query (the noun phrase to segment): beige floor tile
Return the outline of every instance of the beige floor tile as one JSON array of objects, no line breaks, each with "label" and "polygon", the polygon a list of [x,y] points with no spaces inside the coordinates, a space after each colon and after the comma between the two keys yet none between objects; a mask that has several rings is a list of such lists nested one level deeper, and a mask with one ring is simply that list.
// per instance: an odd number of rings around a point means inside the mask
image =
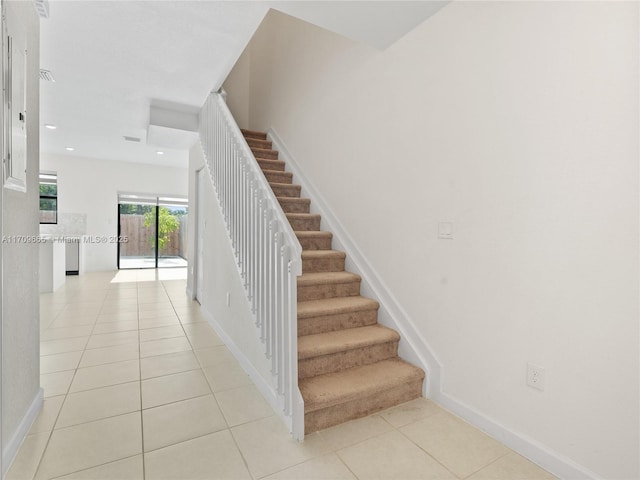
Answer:
[{"label": "beige floor tile", "polygon": [[[209,347],[220,346],[224,345],[224,343],[216,333],[212,331],[208,332],[204,332],[195,334],[186,334],[191,344],[194,349],[200,349]],[[209,325],[205,323],[198,323],[196,324],[184,324],[185,327],[196,325]]]},{"label": "beige floor tile", "polygon": [[165,307],[167,308],[162,308],[151,310],[145,310],[138,313],[139,320],[144,320],[153,319],[159,317],[170,317],[176,315],[173,307]]},{"label": "beige floor tile", "polygon": [[112,322],[96,323],[95,328],[94,326],[93,334],[102,334],[118,332],[131,331],[138,331],[138,323],[137,319],[132,321],[118,321]]},{"label": "beige floor tile", "polygon": [[557,478],[523,457],[515,453],[509,453],[476,473],[467,478],[470,480],[552,480]]},{"label": "beige floor tile", "polygon": [[397,428],[401,427],[413,422],[434,414],[443,412],[443,410],[433,402],[426,398],[419,398],[400,405],[377,413],[383,418],[392,425]]},{"label": "beige floor tile", "polygon": [[463,478],[481,469],[510,452],[507,448],[462,420],[446,412],[442,412],[405,426],[400,431],[459,477]]},{"label": "beige floor tile", "polygon": [[198,313],[177,313],[180,320],[181,324],[185,325],[194,324],[208,324],[208,323],[205,317]]},{"label": "beige floor tile", "polygon": [[126,315],[136,313],[138,308],[137,303],[129,304],[121,304],[105,304],[98,314],[102,315],[120,315],[124,314]]},{"label": "beige floor tile", "polygon": [[135,456],[109,463],[96,467],[84,470],[60,477],[54,480],[144,480],[143,455],[137,455]]},{"label": "beige floor tile", "polygon": [[251,478],[245,466],[241,456],[228,430],[219,432],[177,444],[145,454],[145,466],[146,480],[177,480],[210,480],[214,477],[227,480],[238,480]]},{"label": "beige floor tile", "polygon": [[97,388],[140,380],[140,369],[139,360],[133,360],[78,369],[71,385],[70,392],[77,392]]},{"label": "beige floor tile", "polygon": [[216,398],[227,422],[230,427],[238,425],[270,416],[275,415],[274,411],[256,387],[252,385],[249,385],[235,389],[227,390],[216,393]]},{"label": "beige floor tile", "polygon": [[186,372],[148,379],[142,381],[142,400],[143,408],[149,408],[187,399],[210,394],[211,391],[204,376],[200,370],[194,370]]},{"label": "beige floor tile", "polygon": [[59,372],[40,375],[40,385],[44,390],[44,397],[47,398],[66,394],[73,379],[75,371],[65,371],[63,372]]},{"label": "beige floor tile", "polygon": [[48,432],[52,431],[65,398],[64,394],[59,396],[44,399],[43,405],[36,419],[29,430],[29,434]]},{"label": "beige floor tile", "polygon": [[168,338],[140,343],[140,354],[141,358],[180,352],[183,351],[191,351],[191,345],[185,336],[180,337]]},{"label": "beige floor tile", "polygon": [[62,429],[54,430],[36,475],[36,480],[53,478],[129,457],[142,453],[141,414],[137,412],[78,425]]},{"label": "beige floor tile", "polygon": [[113,289],[109,291],[105,297],[105,302],[111,301],[116,302],[120,300],[130,299],[137,300],[138,296],[137,292],[137,288],[125,288],[123,289]]},{"label": "beige floor tile", "polygon": [[97,323],[125,322],[130,321],[138,321],[137,309],[136,311],[123,312],[117,313],[101,313],[97,318]]},{"label": "beige floor tile", "polygon": [[82,337],[88,337],[92,332],[92,325],[84,325],[84,326],[53,328],[49,328],[40,332],[40,342],[73,338]]},{"label": "beige floor tile", "polygon": [[138,311],[143,312],[168,311],[174,312],[173,307],[165,293],[160,295],[145,295],[139,296],[138,303]]},{"label": "beige floor tile", "polygon": [[74,393],[68,394],[60,413],[56,425],[57,429],[137,411],[141,409],[140,396],[140,382],[136,381],[129,383],[121,384]]},{"label": "beige floor tile", "polygon": [[367,417],[361,418],[320,431],[318,434],[324,441],[332,446],[334,450],[338,450],[390,431],[393,429],[387,422],[377,415],[373,415]]},{"label": "beige floor tile", "polygon": [[199,362],[202,367],[215,366],[225,363],[236,362],[236,359],[226,346],[222,345],[221,346],[217,346],[194,350],[194,352]]},{"label": "beige floor tile", "polygon": [[337,454],[350,470],[360,479],[378,479],[383,480],[410,479],[414,480],[423,479],[436,480],[457,479],[454,475],[401,434],[395,430],[338,451]]},{"label": "beige floor tile", "polygon": [[40,373],[44,374],[76,369],[79,363],[83,353],[82,351],[74,351],[76,352],[61,353],[59,354],[40,356]]},{"label": "beige floor tile", "polygon": [[93,326],[96,322],[96,316],[76,315],[65,315],[61,314],[56,317],[56,319],[47,326],[50,328],[66,328],[82,326]]},{"label": "beige floor tile", "polygon": [[252,384],[251,379],[237,362],[231,362],[203,368],[203,371],[214,393]]},{"label": "beige floor tile", "polygon": [[123,345],[129,343],[134,343],[138,342],[138,332],[134,331],[124,331],[122,332],[116,332],[100,334],[94,334],[90,337],[86,347],[88,349],[92,349],[112,346]]},{"label": "beige floor tile", "polygon": [[91,349],[85,351],[80,363],[80,368],[128,360],[139,359],[139,347],[137,341],[136,343]]},{"label": "beige floor tile", "polygon": [[205,435],[227,428],[224,418],[213,395],[207,395],[145,410],[143,412],[144,450],[147,452]]},{"label": "beige floor tile", "polygon": [[176,353],[164,355],[142,358],[140,361],[142,379],[146,379],[161,376],[184,372],[191,370],[199,370],[200,367],[196,358],[192,351],[185,351]]},{"label": "beige floor tile", "polygon": [[31,480],[34,476],[45,449],[49,440],[50,432],[45,432],[27,436],[8,471],[4,478],[6,480]]},{"label": "beige floor tile", "polygon": [[177,316],[173,315],[166,316],[141,319],[139,321],[139,327],[141,330],[144,329],[154,328],[164,326],[176,325],[180,325],[180,323]]},{"label": "beige floor tile", "polygon": [[72,338],[40,342],[40,355],[43,356],[84,350],[88,337],[78,337],[76,338]]},{"label": "beige floor tile", "polygon": [[317,434],[307,435],[304,442],[300,443],[293,440],[280,418],[273,416],[231,428],[232,433],[253,477],[260,478],[299,464],[303,462],[330,452],[333,448],[324,442]]},{"label": "beige floor tile", "polygon": [[319,457],[289,468],[264,478],[266,480],[355,480],[356,478],[338,457],[335,453]]},{"label": "beige floor tile", "polygon": [[185,336],[185,333],[183,329],[180,324],[172,325],[141,330],[140,333],[140,342],[144,342],[177,337]]}]

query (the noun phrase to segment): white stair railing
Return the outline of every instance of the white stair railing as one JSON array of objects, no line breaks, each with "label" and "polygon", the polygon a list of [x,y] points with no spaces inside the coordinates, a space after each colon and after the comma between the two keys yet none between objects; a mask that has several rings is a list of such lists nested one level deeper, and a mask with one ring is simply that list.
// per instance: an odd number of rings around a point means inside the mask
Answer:
[{"label": "white stair railing", "polygon": [[200,113],[199,134],[207,166],[224,218],[235,255],[237,264],[264,348],[266,356],[270,361],[274,387],[294,439],[302,440],[304,436],[304,404],[298,386],[297,319],[297,288],[296,277],[302,274],[301,246],[254,156],[225,102],[223,94],[214,92],[210,94]]}]

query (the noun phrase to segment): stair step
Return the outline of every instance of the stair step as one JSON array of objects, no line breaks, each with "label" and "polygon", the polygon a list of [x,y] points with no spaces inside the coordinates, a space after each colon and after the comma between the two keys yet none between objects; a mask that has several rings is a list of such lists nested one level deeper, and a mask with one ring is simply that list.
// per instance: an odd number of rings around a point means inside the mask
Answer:
[{"label": "stair step", "polygon": [[331,246],[333,234],[327,231],[294,231],[304,251],[305,250],[324,250],[331,249]]},{"label": "stair step", "polygon": [[296,197],[300,198],[301,189],[301,185],[280,184],[271,182],[270,185],[276,197],[288,197],[292,198]]},{"label": "stair step", "polygon": [[265,170],[280,171],[285,171],[286,162],[280,160],[258,159],[258,163],[261,169]]},{"label": "stair step", "polygon": [[350,272],[324,272],[322,273],[303,273],[297,280],[297,295],[298,301],[302,301],[317,300],[337,297],[358,296],[360,293],[360,287],[361,277]]},{"label": "stair step", "polygon": [[280,197],[276,197],[285,213],[309,213],[310,209],[310,199],[306,198]]},{"label": "stair step", "polygon": [[251,147],[254,148],[268,149],[272,149],[272,142],[267,140],[249,137],[246,137],[247,144]]},{"label": "stair step", "polygon": [[305,434],[368,415],[392,406],[421,397],[422,385],[425,375],[422,370],[397,358],[392,359],[300,380],[299,385],[305,404]]},{"label": "stair step", "polygon": [[344,252],[333,250],[303,250],[302,255],[302,272],[305,273],[332,272],[337,272],[344,271],[346,255]]},{"label": "stair step", "polygon": [[278,159],[278,151],[269,149],[256,148],[252,147],[251,149],[256,159]]},{"label": "stair step", "polygon": [[374,363],[396,357],[400,337],[398,333],[388,328],[378,325],[368,326],[304,336],[298,338],[298,374],[300,379],[339,371],[355,367]]},{"label": "stair step", "polygon": [[377,301],[361,296],[351,296],[299,302],[297,303],[298,331],[298,336],[310,335],[344,329],[360,327],[376,324],[379,305]]},{"label": "stair step", "polygon": [[294,213],[287,213],[286,216],[290,223],[294,231],[319,231],[320,229],[321,216],[316,214]]},{"label": "stair step", "polygon": [[264,132],[257,131],[246,129],[241,129],[242,134],[247,138],[253,138],[266,140],[267,136],[268,135]]},{"label": "stair step", "polygon": [[281,171],[263,170],[263,172],[268,182],[272,183],[271,182],[279,184],[292,184],[293,174],[290,172]]}]

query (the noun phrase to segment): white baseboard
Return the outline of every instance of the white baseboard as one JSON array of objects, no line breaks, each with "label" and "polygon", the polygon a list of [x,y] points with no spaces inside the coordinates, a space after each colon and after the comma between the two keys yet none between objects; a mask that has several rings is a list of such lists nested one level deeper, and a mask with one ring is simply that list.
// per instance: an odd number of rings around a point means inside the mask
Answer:
[{"label": "white baseboard", "polygon": [[3,448],[2,455],[2,477],[4,475],[11,465],[14,460],[17,453],[22,444],[25,440],[31,426],[37,417],[43,404],[44,396],[44,392],[42,388],[39,388],[31,404],[27,410],[21,422],[11,438]]},{"label": "white baseboard", "polygon": [[281,403],[274,389],[255,368],[249,360],[213,316],[206,307],[202,306],[200,311],[224,343],[234,356],[241,366],[251,379],[263,396],[282,420],[290,431],[292,430],[291,419],[285,416]]},{"label": "white baseboard", "polygon": [[347,255],[347,268],[362,277],[362,294],[376,299],[380,303],[379,322],[397,330],[400,334],[402,339],[399,346],[399,355],[424,369],[427,373],[423,394],[446,409],[459,416],[513,450],[560,478],[570,480],[600,480],[599,476],[568,458],[551,450],[538,442],[501,424],[444,392],[442,386],[445,373],[439,360],[406,312],[391,293],[371,264],[361,253],[355,242],[339,220],[318,189],[308,178],[300,165],[290,153],[273,127],[267,131],[269,140],[273,142],[273,148],[279,152],[279,158],[285,161],[295,178],[295,184],[301,184],[303,195],[312,199],[312,213],[322,214],[322,227],[333,232],[333,240],[335,248],[345,251]]}]

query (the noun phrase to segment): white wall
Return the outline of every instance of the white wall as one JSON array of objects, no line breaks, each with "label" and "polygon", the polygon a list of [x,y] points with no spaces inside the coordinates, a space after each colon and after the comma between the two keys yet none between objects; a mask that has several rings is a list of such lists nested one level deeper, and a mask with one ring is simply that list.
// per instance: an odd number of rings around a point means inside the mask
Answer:
[{"label": "white wall", "polygon": [[[41,170],[46,171],[53,171],[58,173],[58,211],[62,213],[87,214],[87,236],[117,236],[117,192],[129,192],[187,196],[188,190],[187,169],[102,160],[89,158],[43,154],[41,158]],[[117,268],[117,243],[102,244],[94,243],[83,244],[85,265],[80,267],[89,272],[94,271],[113,270]]]},{"label": "white wall", "polygon": [[239,58],[224,82],[223,87],[227,93],[227,105],[238,125],[242,128],[248,128],[249,118],[249,110],[250,100],[249,96],[250,90],[250,49],[246,49]]},{"label": "white wall", "polygon": [[[319,188],[331,207],[442,363],[442,384],[435,399],[485,427],[560,474],[624,479],[639,478],[639,337],[638,70],[638,3],[613,2],[453,2],[386,50],[380,52],[272,11],[250,43],[250,129],[275,128],[310,180]],[[533,390],[524,384],[527,361],[546,368],[546,391]],[[437,222],[453,221],[454,240],[437,240]]]},{"label": "white wall", "polygon": [[[2,243],[2,461],[2,469],[6,470],[23,439],[42,401],[39,385],[39,318],[38,245],[34,243]],[[8,28],[23,28],[27,37],[26,120],[27,142],[26,193],[2,188],[2,233],[5,237],[20,236],[35,237],[38,233],[38,217],[39,99],[39,19],[32,4],[28,2],[2,2],[6,6]]]}]

